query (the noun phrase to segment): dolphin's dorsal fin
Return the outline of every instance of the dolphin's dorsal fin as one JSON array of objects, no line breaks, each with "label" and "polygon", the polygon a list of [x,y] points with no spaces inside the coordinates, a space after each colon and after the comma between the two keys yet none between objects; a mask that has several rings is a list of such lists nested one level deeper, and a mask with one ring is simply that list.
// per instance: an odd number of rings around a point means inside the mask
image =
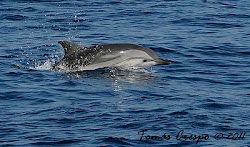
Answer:
[{"label": "dolphin's dorsal fin", "polygon": [[60,45],[64,48],[65,54],[66,55],[68,55],[72,53],[77,51],[78,50],[84,49],[84,47],[82,47],[74,43],[66,41],[60,41],[57,43],[62,44]]}]

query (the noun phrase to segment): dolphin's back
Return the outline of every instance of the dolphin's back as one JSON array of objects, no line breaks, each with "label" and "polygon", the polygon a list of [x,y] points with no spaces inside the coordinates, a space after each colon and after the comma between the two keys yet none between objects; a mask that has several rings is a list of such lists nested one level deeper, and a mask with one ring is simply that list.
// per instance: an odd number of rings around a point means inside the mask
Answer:
[{"label": "dolphin's back", "polygon": [[130,44],[109,44],[107,45],[103,45],[103,48],[106,49],[110,49],[112,53],[113,52],[119,52],[129,50],[140,50],[145,52],[151,56],[153,58],[158,58],[158,57],[151,49],[143,47],[138,45]]}]

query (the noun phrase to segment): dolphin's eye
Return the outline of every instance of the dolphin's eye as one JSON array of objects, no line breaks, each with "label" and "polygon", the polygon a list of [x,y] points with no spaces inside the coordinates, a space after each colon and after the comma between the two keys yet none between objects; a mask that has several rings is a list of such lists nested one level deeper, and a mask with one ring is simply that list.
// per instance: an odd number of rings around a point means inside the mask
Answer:
[{"label": "dolphin's eye", "polygon": [[143,62],[147,62],[149,60],[144,59]]}]

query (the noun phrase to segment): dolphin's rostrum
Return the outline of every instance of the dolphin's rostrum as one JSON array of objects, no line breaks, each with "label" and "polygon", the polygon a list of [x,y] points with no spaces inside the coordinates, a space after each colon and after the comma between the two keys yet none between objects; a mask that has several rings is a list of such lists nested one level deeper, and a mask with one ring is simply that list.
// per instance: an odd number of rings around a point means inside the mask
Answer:
[{"label": "dolphin's rostrum", "polygon": [[64,57],[57,64],[53,66],[52,70],[68,72],[71,72],[87,70],[93,70],[106,67],[143,67],[155,65],[168,65],[172,62],[169,60],[163,60],[158,57],[151,49],[136,45],[130,44],[114,44],[102,45],[87,47],[82,47],[74,43],[66,41],[60,41],[57,43],[61,44],[64,49],[65,53]]}]

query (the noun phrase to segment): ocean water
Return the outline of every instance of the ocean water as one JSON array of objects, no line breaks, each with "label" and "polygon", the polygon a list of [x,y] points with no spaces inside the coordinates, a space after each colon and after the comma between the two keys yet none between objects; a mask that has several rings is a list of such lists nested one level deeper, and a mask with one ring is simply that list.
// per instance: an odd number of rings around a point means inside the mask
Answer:
[{"label": "ocean water", "polygon": [[[250,0],[245,0],[116,0],[99,0],[95,1],[87,0],[51,0],[20,0],[12,1],[2,0],[0,4],[0,128],[0,146],[163,146],[237,146],[241,147],[250,145],[250,17]],[[104,69],[72,73],[65,73],[50,71],[51,67],[63,57],[64,51],[57,42],[61,40],[71,41],[84,46],[115,43],[132,43],[153,49],[162,58],[174,61],[170,66],[156,66],[143,70],[118,70]]]}]

